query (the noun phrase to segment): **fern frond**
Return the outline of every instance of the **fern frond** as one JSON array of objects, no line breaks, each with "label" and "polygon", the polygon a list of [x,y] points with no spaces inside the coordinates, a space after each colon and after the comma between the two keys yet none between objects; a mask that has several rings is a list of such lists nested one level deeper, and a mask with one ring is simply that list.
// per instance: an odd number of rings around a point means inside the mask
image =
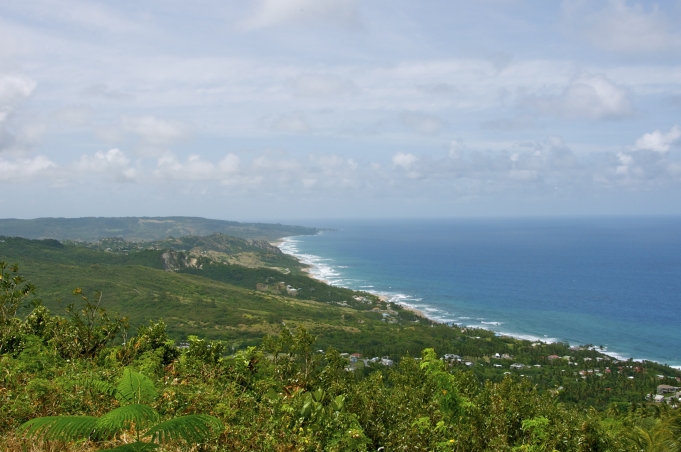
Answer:
[{"label": "fern frond", "polygon": [[91,437],[96,430],[98,418],[88,416],[50,416],[33,419],[23,424],[18,430],[25,435],[46,440],[59,440],[67,442]]},{"label": "fern frond", "polygon": [[159,416],[157,412],[149,406],[137,404],[132,404],[117,408],[107,413],[99,418],[96,425],[98,438],[108,438],[125,429],[129,429],[133,423],[138,431],[145,428],[151,424],[158,422]]},{"label": "fern frond", "polygon": [[104,381],[93,379],[89,379],[87,380],[81,380],[80,382],[84,387],[88,388],[93,389],[97,392],[105,394],[114,397],[116,393],[116,387]]},{"label": "fern frond", "polygon": [[157,395],[157,391],[152,380],[144,375],[134,371],[130,368],[125,368],[123,375],[116,389],[116,399],[123,404],[150,403],[156,399]]},{"label": "fern frond", "polygon": [[145,452],[157,450],[159,447],[159,445],[152,443],[136,442],[119,446],[113,449],[100,450],[100,452]]},{"label": "fern frond", "polygon": [[198,443],[205,442],[214,432],[218,432],[223,429],[223,425],[217,418],[207,415],[189,415],[171,419],[155,426],[146,432],[145,437],[150,436],[160,442],[165,442],[176,439],[183,439],[188,442],[193,443]]}]

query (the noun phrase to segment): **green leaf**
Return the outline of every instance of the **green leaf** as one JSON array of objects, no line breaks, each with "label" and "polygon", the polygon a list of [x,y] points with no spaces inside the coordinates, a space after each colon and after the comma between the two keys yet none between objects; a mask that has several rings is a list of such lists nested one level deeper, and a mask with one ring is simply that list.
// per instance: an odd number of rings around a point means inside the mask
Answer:
[{"label": "green leaf", "polygon": [[157,391],[152,381],[144,375],[134,371],[130,368],[125,368],[123,375],[116,389],[116,399],[123,404],[151,403],[157,398]]},{"label": "green leaf", "polygon": [[106,394],[112,397],[114,397],[116,393],[116,387],[104,381],[93,379],[81,381],[82,385],[88,388],[94,389],[95,391]]},{"label": "green leaf", "polygon": [[33,419],[23,424],[18,430],[24,435],[45,440],[59,440],[67,442],[82,439],[89,439],[96,431],[97,423],[98,419],[90,416],[50,416]]},{"label": "green leaf", "polygon": [[344,407],[345,400],[345,396],[340,395],[333,399],[330,405],[334,411],[342,411]]},{"label": "green leaf", "polygon": [[148,406],[139,404],[132,404],[117,408],[100,417],[97,421],[96,427],[101,437],[109,437],[124,429],[129,429],[133,423],[138,431],[145,428],[159,420],[159,415],[154,409]]},{"label": "green leaf", "polygon": [[207,415],[189,415],[171,419],[155,426],[146,432],[145,437],[151,437],[155,439],[159,442],[165,442],[176,439],[183,439],[188,442],[193,443],[199,443],[204,442],[213,435],[214,432],[218,432],[223,429],[223,425],[217,418]]}]

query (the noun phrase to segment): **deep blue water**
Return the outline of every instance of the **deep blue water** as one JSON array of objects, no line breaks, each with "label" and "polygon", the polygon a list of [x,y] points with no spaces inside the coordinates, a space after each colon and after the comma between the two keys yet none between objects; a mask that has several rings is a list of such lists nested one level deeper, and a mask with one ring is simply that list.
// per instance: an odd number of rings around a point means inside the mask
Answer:
[{"label": "deep blue water", "polygon": [[548,341],[562,340],[575,344],[603,345],[608,352],[637,359],[649,359],[677,366],[681,365],[681,218],[641,218],[512,219],[401,221],[325,221],[323,226],[338,229],[315,235],[289,238],[280,248],[315,266],[312,274],[335,285],[386,294],[394,300],[422,310],[430,317],[440,321],[487,328],[505,334]]}]

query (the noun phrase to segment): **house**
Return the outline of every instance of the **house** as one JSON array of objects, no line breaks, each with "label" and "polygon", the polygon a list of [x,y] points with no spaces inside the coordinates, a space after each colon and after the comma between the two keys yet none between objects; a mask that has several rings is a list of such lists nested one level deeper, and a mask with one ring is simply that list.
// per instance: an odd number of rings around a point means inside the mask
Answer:
[{"label": "house", "polygon": [[653,401],[657,403],[662,403],[664,400],[664,396],[659,394],[654,396]]},{"label": "house", "polygon": [[673,393],[678,389],[672,386],[662,384],[657,386],[657,394],[662,394]]},{"label": "house", "polygon": [[474,363],[469,361],[464,363],[466,364],[465,365],[468,367],[472,367]]},{"label": "house", "polygon": [[547,359],[552,360],[556,359],[560,359],[560,356],[553,354],[555,355],[549,355],[547,358]]},{"label": "house", "polygon": [[512,369],[521,369],[525,367],[525,365],[521,363],[513,363],[515,364],[511,364],[510,367]]},{"label": "house", "polygon": [[501,359],[501,355],[499,353],[495,353],[494,358],[497,359]]},{"label": "house", "polygon": [[394,365],[394,364],[393,360],[386,358],[388,357],[383,357],[380,362],[382,365],[389,366],[389,367]]},{"label": "house", "polygon": [[513,358],[510,354],[506,353],[505,353],[501,355],[501,359],[513,359]]},{"label": "house", "polygon": [[461,359],[462,358],[458,355],[454,354],[445,354],[444,356],[444,360],[447,361],[460,361]]}]

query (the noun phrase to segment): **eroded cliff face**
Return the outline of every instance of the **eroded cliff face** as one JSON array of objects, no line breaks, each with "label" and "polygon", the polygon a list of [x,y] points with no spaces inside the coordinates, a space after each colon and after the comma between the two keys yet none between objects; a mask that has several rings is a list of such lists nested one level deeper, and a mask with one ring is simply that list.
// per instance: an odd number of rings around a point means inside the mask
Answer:
[{"label": "eroded cliff face", "polygon": [[162,255],[165,271],[173,272],[178,271],[184,268],[203,268],[198,262],[198,258],[192,256],[182,252],[177,252],[172,249],[167,249]]},{"label": "eroded cliff face", "polygon": [[273,245],[271,245],[268,241],[264,240],[251,240],[250,243],[253,246],[261,249],[269,253],[278,254],[283,254],[281,250],[277,247]]}]

